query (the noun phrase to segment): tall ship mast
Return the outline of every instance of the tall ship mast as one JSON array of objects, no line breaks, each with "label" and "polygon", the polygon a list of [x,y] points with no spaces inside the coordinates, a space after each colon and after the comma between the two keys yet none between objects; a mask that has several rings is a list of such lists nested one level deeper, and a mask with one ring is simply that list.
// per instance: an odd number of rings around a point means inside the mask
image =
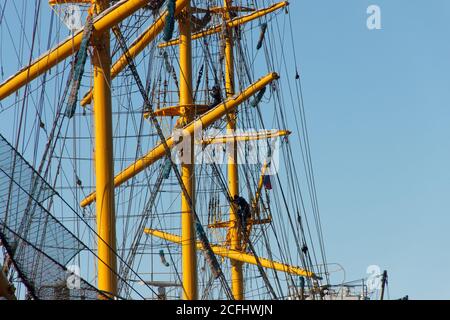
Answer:
[{"label": "tall ship mast", "polygon": [[299,4],[285,1],[193,0],[50,0],[48,4],[43,1],[4,1],[0,8],[1,50],[0,117],[3,121],[0,140],[0,226],[1,252],[0,296],[7,299],[227,299],[329,299],[340,295],[330,293],[330,271],[326,256],[301,86],[301,75],[295,48],[296,35],[292,25]]}]

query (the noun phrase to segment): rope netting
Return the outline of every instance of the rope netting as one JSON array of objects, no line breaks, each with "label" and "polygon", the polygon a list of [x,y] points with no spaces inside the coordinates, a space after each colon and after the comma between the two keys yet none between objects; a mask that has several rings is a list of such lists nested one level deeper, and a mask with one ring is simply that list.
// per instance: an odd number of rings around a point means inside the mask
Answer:
[{"label": "rope netting", "polygon": [[[0,238],[22,280],[27,287],[29,294],[36,299],[98,299],[102,294],[94,287],[67,269],[66,265],[86,246],[50,213],[44,206],[45,201],[56,193],[37,173],[15,149],[0,135]],[[77,277],[75,283],[70,284],[68,281]]]}]

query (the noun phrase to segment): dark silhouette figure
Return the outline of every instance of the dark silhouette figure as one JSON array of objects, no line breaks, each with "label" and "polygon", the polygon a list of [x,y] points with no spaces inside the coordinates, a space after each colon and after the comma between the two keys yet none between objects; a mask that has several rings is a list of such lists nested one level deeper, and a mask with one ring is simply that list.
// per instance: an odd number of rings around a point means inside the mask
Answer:
[{"label": "dark silhouette figure", "polygon": [[210,96],[211,96],[213,100],[211,104],[210,105],[211,108],[216,106],[220,103],[222,102],[222,98],[220,88],[218,85],[214,85],[210,91]]},{"label": "dark silhouette figure", "polygon": [[233,199],[233,202],[237,205],[238,209],[237,213],[241,223],[243,233],[244,232],[245,232],[248,219],[250,218],[250,207],[248,203],[243,197],[236,195],[235,195]]}]

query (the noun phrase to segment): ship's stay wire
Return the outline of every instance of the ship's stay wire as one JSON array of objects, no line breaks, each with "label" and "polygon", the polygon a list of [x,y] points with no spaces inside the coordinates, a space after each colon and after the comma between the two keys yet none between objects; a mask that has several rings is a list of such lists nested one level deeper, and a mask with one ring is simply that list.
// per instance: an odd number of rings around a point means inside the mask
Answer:
[{"label": "ship's stay wire", "polygon": [[[274,218],[270,225],[255,226],[249,240],[256,246],[263,246],[270,259],[280,258],[285,262],[293,263],[296,258],[300,260],[302,267],[312,270],[319,268],[329,281],[322,229],[308,131],[306,124],[306,115],[294,41],[290,9],[286,18],[280,19],[281,13],[269,15],[247,25],[236,29],[236,45],[235,45],[237,80],[236,84],[241,88],[252,82],[255,70],[260,68],[262,60],[266,63],[269,70],[283,70],[280,76],[290,78],[282,88],[287,89],[291,103],[284,98],[277,83],[270,86],[263,98],[261,105],[272,102],[274,108],[273,122],[283,129],[287,127],[289,120],[294,120],[297,133],[301,133],[299,138],[305,176],[305,182],[309,197],[303,197],[303,186],[299,183],[298,161],[295,157],[291,137],[283,139],[282,150],[287,179],[283,181],[279,175],[270,177],[275,184],[273,193],[263,189],[260,199],[261,212]],[[119,273],[125,282],[130,281],[126,273],[131,272],[133,277],[141,277],[132,267],[139,251],[140,239],[139,229],[145,225],[145,219],[157,219],[161,222],[166,220],[157,212],[156,203],[151,218],[143,214],[134,225],[131,220],[135,206],[131,201],[141,201],[152,193],[150,186],[142,193],[138,190],[140,184],[158,176],[161,166],[152,170],[146,170],[144,179],[134,178],[128,186],[129,194],[118,189],[117,199],[129,200],[125,208],[123,228],[122,232],[127,235],[132,229],[137,230],[128,249],[126,244],[129,240],[124,237],[116,255],[124,258],[120,263]],[[45,73],[39,88],[39,98],[35,102],[33,95],[37,90],[26,86],[23,98],[16,97],[15,104],[20,103],[25,107],[30,104],[35,107],[39,119],[34,122],[36,132],[41,130],[52,143],[47,165],[42,175],[47,177],[50,172],[45,172],[50,167],[50,159],[57,160],[56,175],[51,178],[55,187],[59,175],[69,183],[70,179],[66,174],[66,168],[62,165],[63,153],[71,154],[64,143],[69,139],[67,128],[62,128],[61,120],[57,120],[60,130],[52,134],[51,128],[45,126],[39,130],[39,121],[45,122],[45,113],[44,102],[51,104],[46,83],[67,75],[64,68],[59,72]],[[201,100],[208,97],[207,91],[211,80],[223,90],[225,82],[223,68],[218,64],[221,48],[215,44],[221,42],[221,34],[206,37],[197,43],[203,58],[196,85],[195,98]],[[170,91],[170,87],[176,88],[177,78],[170,72],[163,72],[164,60],[155,50],[142,53],[142,58],[134,57],[136,66],[147,61],[153,66],[155,60],[161,60],[161,65],[148,70],[145,92],[152,92],[149,99],[157,108],[170,105],[171,95],[178,96],[178,90]],[[123,110],[115,113],[118,117],[125,113],[126,118],[120,117],[115,130],[119,133],[121,129],[125,130],[124,136],[133,137],[129,131],[135,130],[137,143],[135,159],[142,153],[143,140],[141,136],[144,121],[136,122],[133,109],[131,96],[139,92],[131,87],[135,84],[130,80],[133,73],[125,69],[119,77],[118,83],[111,88]],[[260,107],[253,108],[246,102],[238,111],[240,127],[245,128],[267,127],[268,120],[263,118]],[[259,287],[251,282],[265,274],[269,280],[269,271],[264,269],[262,274],[258,269],[246,265],[246,296],[266,294],[267,285],[259,279]],[[259,177],[259,171],[246,162],[239,168],[243,183],[240,189],[248,191],[251,198]],[[216,165],[209,166],[212,171],[211,188],[225,195],[225,207],[229,206],[228,192],[223,171]],[[137,32],[149,16],[145,14],[127,20],[121,26],[126,42]],[[316,233],[322,264],[318,264],[312,233],[308,219],[306,202],[310,200]],[[118,163],[123,167],[130,159],[126,157],[126,140],[115,139],[115,148],[119,153]],[[268,27],[261,50],[255,50],[254,31],[258,32],[262,22],[268,23]],[[31,140],[27,141],[20,124],[21,117],[15,116],[15,132],[23,135],[15,138],[16,143],[22,146],[23,153]],[[17,48],[13,40],[14,51],[19,61],[23,58],[23,50],[34,45],[22,34]],[[75,181],[83,169],[78,163],[77,152],[81,150],[74,141],[71,164]],[[288,55],[285,47],[277,44],[285,42],[290,35],[295,69],[295,75],[287,61]],[[256,3],[252,1],[235,1],[236,5],[253,6],[257,9],[273,2],[267,1]],[[81,214],[73,208],[80,217],[76,223],[84,223],[91,229],[86,213],[93,214],[91,207]],[[276,271],[272,271],[280,298],[284,296],[281,282]],[[84,196],[86,185],[70,189],[76,200],[80,191]],[[37,159],[40,136],[35,135],[33,162]],[[7,20],[3,14],[7,1],[0,8],[0,23],[7,27]],[[166,241],[172,265],[179,280],[179,275],[170,247]],[[112,51],[113,56],[123,51],[117,38]],[[61,148],[61,158],[56,155],[57,139],[63,140]],[[296,281],[292,275],[284,273],[287,282],[294,286]],[[220,120],[213,126],[220,130],[224,130],[225,120]],[[169,59],[176,55],[175,48],[167,49]],[[84,133],[75,128],[75,119],[73,125],[73,136]],[[130,296],[133,285],[129,284],[126,289],[126,297]],[[293,119],[285,118],[291,104]],[[292,254],[292,243],[295,243],[297,254]],[[291,87],[291,75],[295,80],[295,88]],[[199,190],[203,183],[200,178],[197,184]],[[205,3],[201,1],[194,1],[195,6]],[[313,287],[312,283],[307,279],[308,286]],[[211,288],[207,279],[206,289]],[[208,7],[216,4],[208,1]],[[59,111],[51,113],[59,117]],[[135,266],[139,269],[141,259]],[[208,297],[209,292],[204,292],[204,297]],[[153,74],[153,84],[149,81]],[[64,88],[64,83],[60,81],[60,86]],[[280,20],[285,24],[279,26]],[[92,132],[88,131],[89,136],[92,137]],[[2,106],[1,112],[7,109]]]}]

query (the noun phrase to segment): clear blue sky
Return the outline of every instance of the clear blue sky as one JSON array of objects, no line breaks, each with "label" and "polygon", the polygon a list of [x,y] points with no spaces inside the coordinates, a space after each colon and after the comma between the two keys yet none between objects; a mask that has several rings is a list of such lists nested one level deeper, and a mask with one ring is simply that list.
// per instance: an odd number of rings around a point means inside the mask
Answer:
[{"label": "clear blue sky", "polygon": [[[297,56],[300,67],[320,206],[328,261],[341,263],[346,269],[346,281],[366,277],[366,267],[374,264],[388,270],[390,298],[398,298],[407,294],[413,299],[450,299],[450,289],[446,277],[450,268],[450,231],[450,78],[450,1],[446,0],[291,0],[295,29]],[[373,3],[381,7],[382,30],[369,31],[366,27],[366,8]],[[16,66],[10,65],[4,76],[9,75]]]},{"label": "clear blue sky", "polygon": [[[339,262],[344,265],[348,279],[364,276],[368,265],[375,264],[388,270],[390,295],[393,299],[407,294],[414,299],[450,299],[450,291],[447,277],[450,267],[450,232],[450,54],[450,2],[446,0],[369,0],[293,0],[290,9],[296,11],[296,42],[298,57],[300,61],[320,205],[329,262]],[[369,31],[366,27],[366,9],[371,3],[381,6],[382,30]]]}]

